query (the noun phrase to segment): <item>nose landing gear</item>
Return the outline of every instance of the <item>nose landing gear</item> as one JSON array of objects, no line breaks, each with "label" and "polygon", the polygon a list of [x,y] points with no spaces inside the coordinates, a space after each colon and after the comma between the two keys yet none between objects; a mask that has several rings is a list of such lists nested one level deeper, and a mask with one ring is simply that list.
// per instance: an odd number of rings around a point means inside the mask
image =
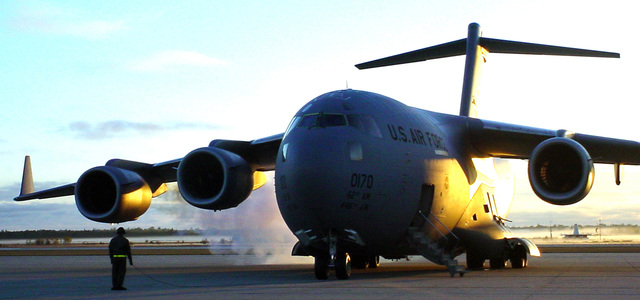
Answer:
[{"label": "nose landing gear", "polygon": [[319,255],[315,256],[314,269],[316,278],[320,280],[326,280],[329,274],[330,268],[334,268],[336,276],[339,279],[344,280],[349,278],[351,274],[351,258],[349,254],[343,251],[338,251],[337,242],[338,236],[333,232],[329,232],[329,255]]},{"label": "nose landing gear", "polygon": [[337,255],[336,256],[334,262],[335,269],[336,275],[337,278],[342,280],[347,279],[350,277],[351,273],[351,259],[348,253],[341,253]]},{"label": "nose landing gear", "polygon": [[331,269],[334,269],[337,278],[342,280],[349,279],[351,274],[351,256],[347,253],[338,253],[333,259],[328,256],[315,256],[314,269],[316,278],[320,280],[327,280]]}]

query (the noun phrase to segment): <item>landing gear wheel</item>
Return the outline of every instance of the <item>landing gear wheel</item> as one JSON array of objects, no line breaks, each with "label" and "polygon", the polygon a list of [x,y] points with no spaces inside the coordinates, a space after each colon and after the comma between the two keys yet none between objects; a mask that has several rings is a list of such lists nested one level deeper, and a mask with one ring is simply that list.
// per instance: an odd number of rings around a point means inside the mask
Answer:
[{"label": "landing gear wheel", "polygon": [[511,258],[510,261],[513,269],[521,269],[526,267],[527,265],[527,260],[526,256],[525,258],[519,257],[521,258]]},{"label": "landing gear wheel", "polygon": [[349,278],[351,274],[351,259],[348,253],[341,253],[336,255],[335,262],[335,269],[336,277],[339,279],[344,280]]},{"label": "landing gear wheel", "polygon": [[369,265],[369,258],[368,256],[360,255],[354,255],[352,258],[352,267],[355,269],[366,269]]},{"label": "landing gear wheel", "polygon": [[328,279],[329,273],[329,258],[327,257],[315,256],[314,269],[316,278],[320,280],[324,280]]},{"label": "landing gear wheel", "polygon": [[380,257],[376,255],[371,255],[373,256],[369,256],[369,260],[368,267],[371,268],[376,268],[380,266]]},{"label": "landing gear wheel", "polygon": [[507,261],[503,258],[491,258],[490,261],[490,268],[493,269],[504,269]]},{"label": "landing gear wheel", "polygon": [[519,269],[526,268],[527,264],[527,252],[525,248],[521,246],[517,246],[511,254],[510,260],[512,268],[517,269]]},{"label": "landing gear wheel", "polygon": [[484,269],[484,265],[485,259],[482,257],[469,250],[468,249],[466,257],[467,263],[467,268],[471,270],[482,270]]}]

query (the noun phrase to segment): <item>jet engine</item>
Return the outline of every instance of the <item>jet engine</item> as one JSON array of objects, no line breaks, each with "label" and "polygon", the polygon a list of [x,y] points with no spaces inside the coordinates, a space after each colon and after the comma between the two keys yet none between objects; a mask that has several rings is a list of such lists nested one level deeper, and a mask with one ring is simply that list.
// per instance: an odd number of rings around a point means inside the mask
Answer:
[{"label": "jet engine", "polygon": [[583,199],[589,192],[592,186],[594,178],[594,170],[593,163],[590,156],[584,147],[580,144],[572,139],[560,137],[556,137],[544,141],[535,148],[530,156],[528,168],[528,173],[531,186],[536,195],[546,202],[556,205],[566,205],[573,204]]},{"label": "jet engine", "polygon": [[147,211],[150,205],[152,197],[152,192],[146,181],[139,175],[132,171],[109,166],[100,166],[88,170],[81,175],[75,187],[75,192],[76,204],[81,214],[87,218],[98,222],[115,223],[130,221],[134,220]]},{"label": "jet engine", "polygon": [[237,154],[215,147],[204,147],[192,151],[183,158],[177,170],[177,182],[182,196],[190,204],[203,209],[220,210],[236,207],[249,196],[254,186],[253,172],[247,161]]}]

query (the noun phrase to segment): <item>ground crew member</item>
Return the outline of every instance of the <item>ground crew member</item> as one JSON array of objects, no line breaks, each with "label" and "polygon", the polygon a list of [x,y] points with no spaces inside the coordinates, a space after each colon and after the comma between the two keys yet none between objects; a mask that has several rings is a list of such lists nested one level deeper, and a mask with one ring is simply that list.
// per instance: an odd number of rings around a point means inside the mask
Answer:
[{"label": "ground crew member", "polygon": [[126,261],[128,256],[130,265],[133,265],[129,241],[124,237],[125,231],[123,227],[119,227],[117,230],[117,236],[111,239],[109,246],[109,254],[112,266],[112,290],[127,290],[123,285],[126,272]]}]

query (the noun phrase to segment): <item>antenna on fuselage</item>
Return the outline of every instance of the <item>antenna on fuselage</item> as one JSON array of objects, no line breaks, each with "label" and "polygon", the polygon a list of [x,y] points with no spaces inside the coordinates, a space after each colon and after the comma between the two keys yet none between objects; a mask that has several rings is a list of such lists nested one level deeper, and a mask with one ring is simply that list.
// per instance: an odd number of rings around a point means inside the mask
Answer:
[{"label": "antenna on fuselage", "polygon": [[486,38],[483,37],[478,23],[471,23],[468,28],[468,34],[467,38],[400,54],[355,65],[359,69],[365,69],[402,64],[461,55],[466,55],[465,69],[464,76],[460,109],[460,116],[476,117],[476,99],[478,92],[481,67],[486,60],[487,52],[514,54],[547,55],[620,58],[620,54],[616,53],[547,45]]}]

